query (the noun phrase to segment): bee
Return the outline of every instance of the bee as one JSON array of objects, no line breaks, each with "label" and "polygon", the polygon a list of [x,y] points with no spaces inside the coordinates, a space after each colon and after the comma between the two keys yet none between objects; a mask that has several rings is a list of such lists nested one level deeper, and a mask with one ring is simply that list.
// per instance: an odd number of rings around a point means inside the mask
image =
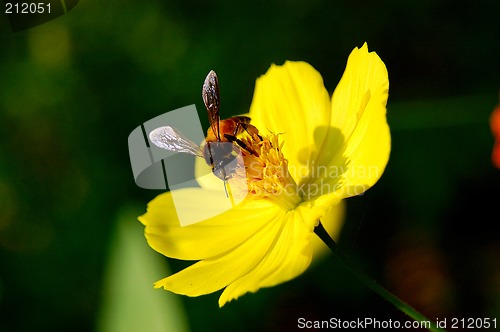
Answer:
[{"label": "bee", "polygon": [[149,135],[151,142],[159,147],[170,151],[186,153],[203,158],[211,168],[213,173],[219,178],[225,181],[231,178],[238,167],[245,167],[239,163],[231,163],[242,153],[258,156],[258,153],[251,147],[237,137],[246,131],[249,135],[256,135],[262,140],[257,128],[250,124],[251,119],[246,116],[236,116],[222,120],[220,118],[220,96],[218,79],[216,74],[212,69],[207,76],[202,87],[202,98],[208,113],[208,117],[210,126],[207,131],[207,135],[203,146],[199,146],[176,129],[170,126],[164,126],[154,129]]}]

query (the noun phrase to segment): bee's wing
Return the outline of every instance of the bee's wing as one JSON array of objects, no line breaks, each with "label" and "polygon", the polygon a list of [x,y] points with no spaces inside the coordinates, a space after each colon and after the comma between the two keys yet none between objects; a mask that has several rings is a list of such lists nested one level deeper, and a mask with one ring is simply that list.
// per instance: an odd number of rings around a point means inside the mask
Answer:
[{"label": "bee's wing", "polygon": [[207,76],[204,82],[202,90],[202,96],[206,109],[207,109],[209,121],[213,132],[216,137],[220,140],[220,135],[219,124],[220,118],[219,114],[220,104],[219,88],[218,79],[216,74],[212,69]]},{"label": "bee's wing", "polygon": [[184,136],[184,135],[174,128],[169,126],[164,126],[155,129],[149,133],[149,137],[152,143],[159,147],[170,151],[188,153],[196,156],[203,157],[203,153],[199,146],[189,139]]},{"label": "bee's wing", "polygon": [[251,120],[251,118],[247,116],[235,116],[231,118],[233,119],[237,122],[241,124],[250,124]]}]

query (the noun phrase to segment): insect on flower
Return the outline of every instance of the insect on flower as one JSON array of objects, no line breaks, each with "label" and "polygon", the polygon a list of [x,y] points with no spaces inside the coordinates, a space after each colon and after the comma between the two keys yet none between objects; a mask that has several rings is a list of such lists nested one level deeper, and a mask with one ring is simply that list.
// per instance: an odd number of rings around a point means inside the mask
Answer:
[{"label": "insect on flower", "polygon": [[[325,88],[322,77],[310,64],[299,61],[287,61],[282,65],[272,65],[267,72],[256,81],[254,96],[248,112],[251,119],[242,116],[220,121],[218,86],[215,73],[209,74],[202,90],[210,121],[205,145],[200,148],[195,144],[187,143],[183,136],[171,127],[163,127],[152,132],[152,141],[169,150],[190,153],[205,159],[197,159],[200,170],[208,163],[216,176],[199,177],[201,186],[174,189],[159,195],[148,204],[147,212],[138,218],[145,227],[146,240],[153,249],[170,258],[196,262],[188,267],[156,282],[154,287],[189,296],[199,296],[223,290],[218,302],[221,306],[246,294],[283,283],[302,274],[321,251],[314,245],[316,228],[321,223],[333,239],[338,235],[342,225],[343,199],[365,192],[376,183],[382,174],[388,161],[391,148],[391,137],[386,118],[386,107],[389,90],[388,72],[382,59],[365,44],[360,48],[354,48],[348,58],[346,68],[332,96]],[[218,177],[230,184],[231,193],[245,197],[236,204],[229,204],[220,189],[221,184],[210,180]],[[186,207],[194,221],[186,225],[179,216],[178,210]],[[241,151],[240,167],[225,167],[236,151]],[[219,149],[219,144],[230,144],[227,150]],[[223,212],[213,207],[225,206]]]},{"label": "insect on flower", "polygon": [[212,172],[219,178],[225,181],[231,178],[237,168],[245,166],[238,163],[232,163],[240,153],[244,155],[259,155],[256,151],[237,137],[245,132],[251,135],[255,135],[261,139],[258,133],[258,129],[250,124],[251,119],[246,116],[235,116],[224,120],[220,120],[220,97],[218,79],[216,74],[212,69],[207,76],[204,82],[202,90],[202,96],[208,115],[210,127],[207,131],[207,135],[203,146],[199,146],[189,139],[176,129],[170,126],[163,126],[155,129],[149,134],[150,139],[156,146],[170,151],[186,153],[199,157],[204,158],[207,164],[212,168]]}]

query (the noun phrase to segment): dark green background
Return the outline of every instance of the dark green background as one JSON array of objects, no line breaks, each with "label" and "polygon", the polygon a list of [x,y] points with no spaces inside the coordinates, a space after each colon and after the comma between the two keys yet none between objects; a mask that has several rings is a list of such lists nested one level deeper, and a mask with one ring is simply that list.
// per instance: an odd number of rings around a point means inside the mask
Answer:
[{"label": "dark green background", "polygon": [[[108,273],[118,219],[133,226],[138,235],[143,229],[135,217],[145,211],[146,203],[160,192],[140,189],[134,185],[127,148],[127,135],[142,122],[167,111],[195,103],[206,128],[201,99],[201,85],[210,68],[217,71],[221,85],[222,111],[225,117],[248,111],[256,78],[264,73],[271,63],[282,64],[286,59],[307,61],[320,71],[330,92],[336,87],[351,49],[366,42],[387,64],[390,81],[388,113],[393,145],[390,162],[380,182],[363,196],[349,199],[346,222],[340,241],[340,247],[370,275],[432,318],[496,317],[500,326],[500,226],[498,222],[500,171],[492,167],[490,158],[493,142],[488,123],[489,114],[498,101],[500,82],[500,4],[497,0],[461,2],[453,1],[290,1],[285,4],[263,1],[236,3],[229,1],[83,1],[61,18],[28,30],[13,34],[5,15],[0,22],[0,331],[88,331],[98,328],[106,292],[105,279],[118,280],[123,276]],[[220,310],[217,305],[219,293],[197,298],[181,298],[192,331],[290,330],[296,327],[298,317],[313,319],[377,317],[381,319],[405,319],[398,311],[355,281],[331,256],[293,281],[246,296]],[[148,286],[165,275],[159,274],[147,278]],[[186,265],[168,260],[173,271]],[[142,315],[130,315],[122,318],[140,320]],[[117,302],[123,301],[120,296],[110,297]],[[169,293],[156,291],[162,297]]]}]

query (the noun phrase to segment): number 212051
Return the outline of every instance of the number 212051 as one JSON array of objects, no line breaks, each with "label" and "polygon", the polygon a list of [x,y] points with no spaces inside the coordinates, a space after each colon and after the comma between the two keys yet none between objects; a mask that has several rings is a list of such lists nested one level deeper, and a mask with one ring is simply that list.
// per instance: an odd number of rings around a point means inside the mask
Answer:
[{"label": "number 212051", "polygon": [[5,14],[41,14],[46,13],[50,14],[51,10],[51,3],[14,3],[7,2],[5,5]]}]

